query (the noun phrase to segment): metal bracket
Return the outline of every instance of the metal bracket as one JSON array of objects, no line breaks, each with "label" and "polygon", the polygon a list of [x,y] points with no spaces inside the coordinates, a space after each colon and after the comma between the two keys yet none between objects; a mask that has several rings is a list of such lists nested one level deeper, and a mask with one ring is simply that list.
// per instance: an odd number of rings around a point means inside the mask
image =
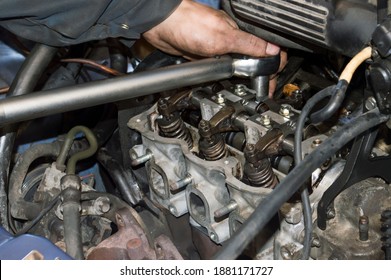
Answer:
[{"label": "metal bracket", "polygon": [[371,158],[371,152],[375,142],[378,131],[378,129],[369,131],[365,134],[355,139],[344,169],[341,174],[327,190],[323,195],[318,205],[317,210],[318,217],[317,222],[319,228],[325,231],[327,224],[327,211],[329,206],[340,193],[354,184],[371,177],[380,177],[389,183],[391,182],[391,172],[388,170],[391,163],[391,156]]}]

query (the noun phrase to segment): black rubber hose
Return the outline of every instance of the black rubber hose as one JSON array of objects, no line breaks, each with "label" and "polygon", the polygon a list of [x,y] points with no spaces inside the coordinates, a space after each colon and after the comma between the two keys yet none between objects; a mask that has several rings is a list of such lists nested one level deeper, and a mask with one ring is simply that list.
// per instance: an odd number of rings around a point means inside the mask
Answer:
[{"label": "black rubber hose", "polygon": [[67,134],[65,140],[59,155],[56,161],[56,166],[59,168],[63,167],[68,156],[76,136],[76,135],[82,131],[88,141],[89,145],[87,149],[78,152],[71,156],[68,160],[66,168],[66,173],[74,175],[76,171],[76,165],[79,160],[85,159],[95,154],[98,148],[98,142],[94,134],[88,127],[82,126],[74,126]]},{"label": "black rubber hose", "polygon": [[138,66],[136,68],[134,72],[138,73],[139,72],[155,69],[163,67],[182,63],[188,61],[182,57],[176,56],[172,56],[163,52],[159,50],[155,50],[140,62]]},{"label": "black rubber hose", "polygon": [[33,146],[26,150],[23,154],[19,156],[12,171],[10,178],[9,198],[10,202],[14,202],[17,197],[18,199],[22,195],[20,187],[22,185],[28,170],[33,161],[39,158],[44,157],[57,157],[63,144],[57,141],[52,143],[47,143],[37,144]]},{"label": "black rubber hose", "polygon": [[110,156],[105,148],[101,148],[98,153],[97,159],[99,162],[106,170],[119,190],[124,200],[131,205],[137,204],[141,199],[140,192],[136,192],[140,190],[140,188],[131,169],[126,171],[121,164],[116,160]]},{"label": "black rubber hose", "polygon": [[34,227],[45,215],[49,213],[52,208],[60,201],[60,197],[62,194],[62,192],[58,195],[48,203],[48,205],[43,209],[41,211],[38,216],[37,216],[31,221],[25,224],[23,228],[15,233],[15,236],[18,236],[26,233]]},{"label": "black rubber hose", "polygon": [[[30,54],[26,59],[21,67],[12,83],[9,91],[7,97],[19,96],[33,91],[39,79],[54,56],[57,52],[57,48],[38,44],[33,49]],[[1,129],[0,146],[0,155],[1,159],[0,166],[0,222],[3,227],[8,230],[9,229],[8,222],[8,213],[7,196],[6,191],[9,177],[9,169],[13,147],[16,135],[17,125],[9,125]]]},{"label": "black rubber hose", "polygon": [[[54,141],[56,142],[38,144],[34,145],[27,150],[23,154],[19,156],[10,175],[8,195],[9,201],[10,214],[15,217],[19,217],[19,211],[24,211],[27,205],[33,206],[34,203],[25,201],[24,198],[28,190],[22,190],[21,186],[22,186],[30,166],[37,159],[45,157],[57,158],[64,143],[60,141]],[[88,141],[80,140],[73,143],[70,153],[71,155],[84,150],[89,147]],[[13,231],[17,232],[10,218],[9,223]],[[35,217],[37,213],[32,213],[30,210],[29,216]]]},{"label": "black rubber hose", "polygon": [[[302,160],[302,134],[306,119],[316,104],[325,98],[332,95],[334,86],[331,86],[326,88],[319,92],[307,101],[301,112],[296,124],[296,128],[294,140],[294,157],[295,165],[298,165]],[[310,255],[312,235],[312,214],[309,196],[307,187],[301,191],[301,197],[303,209],[304,225],[304,235],[303,250],[302,259],[307,260]]]},{"label": "black rubber hose", "polygon": [[[66,187],[65,183],[65,189],[63,192],[63,201],[62,205],[63,209],[64,233],[64,239],[66,246],[66,252],[72,257],[76,259],[84,259],[83,246],[82,242],[81,221],[80,207],[81,207],[81,190],[71,186]],[[78,177],[74,175],[68,175],[61,178],[63,186],[63,180],[67,181],[69,177],[70,178],[74,177],[75,181],[73,184],[79,184],[79,187],[81,187],[80,182]]]},{"label": "black rubber hose", "polygon": [[128,67],[128,59],[123,50],[125,48],[124,47],[117,38],[109,38],[107,40],[109,48],[110,66],[111,68],[116,70],[121,73],[127,73]]},{"label": "black rubber hose", "polygon": [[311,121],[314,123],[319,123],[328,119],[339,109],[344,99],[345,95],[345,93],[349,84],[346,80],[339,80],[337,84],[334,89],[334,91],[330,100],[326,106],[320,110],[316,112],[311,115]]},{"label": "black rubber hose", "polygon": [[311,175],[313,171],[344,146],[353,139],[362,133],[388,120],[389,116],[384,115],[376,111],[370,111],[353,120],[341,128],[321,144],[315,151],[310,154],[285,177],[282,181],[265,200],[261,201],[252,214],[234,235],[213,258],[218,260],[229,259],[236,259],[247,246],[264,227],[284,203],[289,200],[292,196],[303,184]]},{"label": "black rubber hose", "polygon": [[32,50],[30,54],[26,59],[17,74],[11,86],[7,97],[14,96],[20,96],[33,91],[38,81],[49,64],[58,51],[58,48],[48,46],[44,45],[38,44]]},{"label": "black rubber hose", "polygon": [[69,86],[76,84],[76,81],[81,69],[82,65],[83,64],[73,63],[69,63],[66,67],[62,66],[57,69],[50,77],[43,88],[43,90],[47,90],[64,87]]},{"label": "black rubber hose", "polygon": [[[60,140],[55,142],[38,144],[32,146],[17,159],[10,176],[8,193],[8,197],[10,212],[9,214],[14,213],[14,216],[18,216],[15,211],[23,210],[22,204],[33,204],[24,201],[24,197],[27,190],[22,192],[21,187],[29,168],[33,162],[39,158],[47,157],[56,158],[59,156],[63,144]],[[98,139],[99,146],[103,145],[111,135],[116,125],[116,120],[108,120],[97,124],[94,130]],[[86,149],[89,145],[88,140],[82,139],[78,141],[74,141],[70,153],[70,155]],[[10,218],[9,220],[9,224],[14,232],[17,231]],[[33,216],[37,213],[29,213]]]},{"label": "black rubber hose", "polygon": [[[30,166],[36,159],[43,157],[57,157],[60,151],[62,144],[58,142],[51,143],[38,144],[31,147],[24,153],[17,160],[10,176],[9,185],[9,202],[10,214],[13,216],[19,216],[17,212],[23,210],[21,204],[24,200],[25,193],[22,193],[21,187]],[[10,221],[11,228],[15,231],[15,229]]]}]

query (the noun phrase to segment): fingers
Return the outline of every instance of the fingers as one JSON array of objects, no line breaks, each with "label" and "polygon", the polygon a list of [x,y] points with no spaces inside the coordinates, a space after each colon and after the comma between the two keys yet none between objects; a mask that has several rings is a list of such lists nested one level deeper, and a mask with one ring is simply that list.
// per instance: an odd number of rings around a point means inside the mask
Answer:
[{"label": "fingers", "polygon": [[270,56],[277,55],[280,51],[280,47],[269,42],[267,42],[266,53],[266,55]]},{"label": "fingers", "polygon": [[269,81],[269,91],[268,96],[271,100],[273,97],[273,95],[276,89],[277,83],[277,76],[275,77]]},{"label": "fingers", "polygon": [[237,29],[230,32],[232,33],[231,37],[233,41],[232,44],[232,52],[256,57],[271,56],[276,55],[280,52],[280,48],[278,46],[268,42],[256,36],[245,32],[241,30]]},{"label": "fingers", "polygon": [[285,67],[287,63],[287,52],[283,50],[281,50],[280,55],[280,64],[278,72],[270,77],[269,88],[269,98],[272,99],[277,86],[277,81],[278,75]]},{"label": "fingers", "polygon": [[280,55],[280,64],[279,68],[278,73],[282,71],[285,67],[287,63],[288,57],[287,52],[283,50],[281,50]]}]

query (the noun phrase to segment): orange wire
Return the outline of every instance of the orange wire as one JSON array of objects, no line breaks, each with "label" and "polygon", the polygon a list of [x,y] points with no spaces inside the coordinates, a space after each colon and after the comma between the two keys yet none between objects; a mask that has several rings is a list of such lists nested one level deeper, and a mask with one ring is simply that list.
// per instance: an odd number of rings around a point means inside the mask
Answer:
[{"label": "orange wire", "polygon": [[124,74],[116,70],[106,66],[100,64],[92,60],[79,58],[70,58],[68,59],[61,59],[61,62],[75,63],[79,63],[89,65],[98,69],[104,72],[114,76],[119,76],[124,75]]},{"label": "orange wire", "polygon": [[2,87],[4,88],[0,88],[0,94],[5,94],[9,91],[9,87]]},{"label": "orange wire", "polygon": [[[124,74],[116,70],[106,66],[102,65],[91,60],[78,58],[72,58],[68,59],[64,59],[60,60],[63,62],[74,63],[80,63],[89,65],[99,69],[111,75],[115,76],[119,76],[124,75]],[[2,87],[4,88],[0,88],[0,94],[4,94],[8,93],[9,89],[9,87]]]}]

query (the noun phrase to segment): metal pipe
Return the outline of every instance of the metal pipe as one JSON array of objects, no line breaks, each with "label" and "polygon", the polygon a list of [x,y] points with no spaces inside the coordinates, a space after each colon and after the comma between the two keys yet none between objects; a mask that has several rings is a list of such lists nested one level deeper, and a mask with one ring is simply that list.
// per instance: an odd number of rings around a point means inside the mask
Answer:
[{"label": "metal pipe", "polygon": [[103,80],[64,88],[32,93],[27,96],[15,97],[0,101],[0,124],[2,125],[74,110],[85,108],[102,104],[124,100],[147,95],[158,92],[213,81],[230,78],[234,72],[232,57],[224,56],[219,58],[213,58],[166,67],[159,69],[132,74],[107,80]]},{"label": "metal pipe", "polygon": [[269,76],[258,76],[251,79],[251,85],[252,89],[254,89],[256,93],[256,101],[259,102],[266,98],[268,98],[267,97],[269,93]]}]

